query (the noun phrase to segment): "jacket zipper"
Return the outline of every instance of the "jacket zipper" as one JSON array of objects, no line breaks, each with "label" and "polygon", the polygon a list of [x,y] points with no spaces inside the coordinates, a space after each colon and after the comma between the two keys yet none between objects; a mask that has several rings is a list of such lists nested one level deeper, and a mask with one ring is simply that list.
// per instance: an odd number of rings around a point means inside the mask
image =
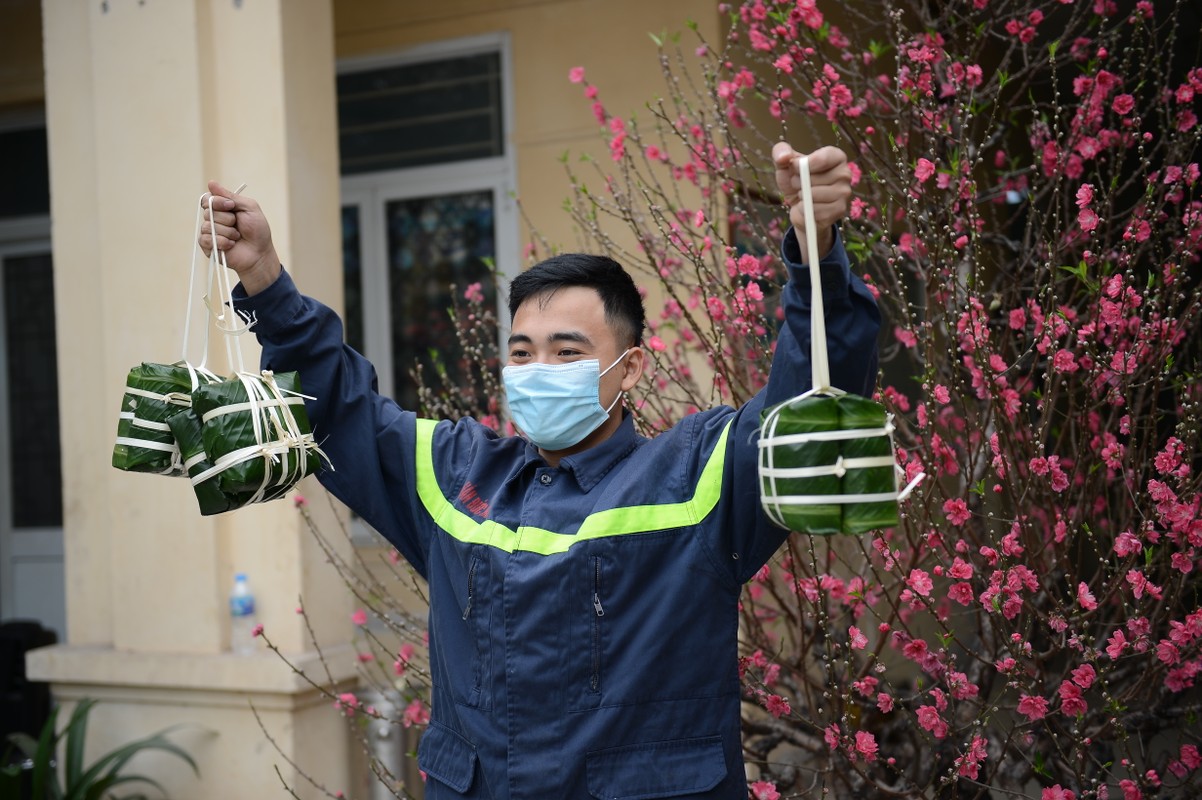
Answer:
[{"label": "jacket zipper", "polygon": [[599,690],[601,650],[600,636],[601,632],[601,623],[600,618],[604,616],[605,612],[600,599],[601,579],[601,563],[599,557],[594,557],[594,581],[593,606],[595,614],[593,622],[593,657],[591,683],[591,690],[595,692]]},{"label": "jacket zipper", "polygon": [[471,613],[473,600],[474,586],[474,579],[478,563],[478,558],[473,558],[469,571],[467,581],[467,593],[465,609],[462,618],[465,622]]}]

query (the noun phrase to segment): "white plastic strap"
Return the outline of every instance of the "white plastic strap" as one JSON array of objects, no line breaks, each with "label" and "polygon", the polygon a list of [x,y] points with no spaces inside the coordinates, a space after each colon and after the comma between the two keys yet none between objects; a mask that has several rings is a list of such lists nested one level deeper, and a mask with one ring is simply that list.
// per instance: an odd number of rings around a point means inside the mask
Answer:
[{"label": "white plastic strap", "polygon": [[191,398],[189,394],[178,392],[171,392],[164,394],[154,392],[134,387],[127,386],[125,389],[126,394],[143,397],[165,403],[187,407],[191,407]]},{"label": "white plastic strap", "polygon": [[[194,366],[185,360],[183,363],[189,372],[190,380],[190,390],[193,391],[200,387],[202,376],[206,383],[216,383],[221,381],[221,378],[211,371],[207,369],[202,365]],[[207,336],[207,325],[206,327],[206,338]],[[190,403],[190,394],[189,396],[189,405]]]},{"label": "white plastic strap", "polygon": [[260,408],[268,408],[281,405],[303,405],[304,398],[298,396],[279,399],[267,399],[224,405],[211,410],[202,417],[202,424],[207,424],[210,420],[223,415],[245,411],[257,412]]},{"label": "white plastic strap", "polygon": [[895,459],[890,455],[878,456],[845,459],[840,455],[833,464],[818,466],[774,469],[766,468],[760,470],[761,476],[779,478],[805,478],[822,477],[832,475],[842,478],[847,472],[860,469],[891,467],[895,466]]},{"label": "white plastic strap", "polygon": [[807,256],[811,283],[811,341],[812,391],[825,393],[830,391],[830,380],[821,275],[817,242],[817,229],[814,214],[813,195],[808,164],[808,156],[802,155],[798,160],[807,249]]},{"label": "white plastic strap", "polygon": [[[805,506],[835,504],[871,503],[875,502],[904,501],[911,492],[925,478],[925,473],[920,473],[899,491],[867,494],[819,495],[801,495],[765,496],[764,502],[771,505],[773,511],[782,506]],[[783,519],[779,518],[775,513],[771,515],[783,524]]]},{"label": "white plastic strap", "polygon": [[141,448],[166,452],[178,452],[177,446],[173,443],[166,443],[143,439],[118,436],[115,440],[117,444]]},{"label": "white plastic strap", "polygon": [[[194,298],[194,291],[196,276],[196,265],[200,250],[199,241],[202,219],[202,203],[204,196],[203,193],[198,200],[191,258],[188,297],[185,313],[185,320],[181,350],[181,360],[186,364],[190,364],[188,357],[188,345],[190,336],[191,316]],[[202,356],[199,366],[203,370],[207,362],[208,350],[208,327],[207,324],[204,328],[204,342]]]},{"label": "white plastic strap", "polygon": [[767,498],[766,501],[777,506],[803,506],[849,504],[885,502],[893,501],[898,499],[899,492],[885,492],[868,494],[796,495]]},{"label": "white plastic strap", "polygon": [[154,431],[170,434],[171,430],[167,424],[136,418],[131,421],[132,426]]},{"label": "white plastic strap", "polygon": [[171,457],[170,462],[166,468],[159,470],[157,474],[171,475],[179,472],[182,467],[180,451],[175,443],[164,443],[128,437],[117,436],[114,444],[131,447],[170,453]]},{"label": "white plastic strap", "polygon": [[890,423],[882,428],[869,428],[810,432],[777,436],[773,435],[769,438],[761,438],[757,445],[762,449],[770,449],[778,445],[788,445],[819,441],[836,441],[887,436],[893,432],[894,428]]}]

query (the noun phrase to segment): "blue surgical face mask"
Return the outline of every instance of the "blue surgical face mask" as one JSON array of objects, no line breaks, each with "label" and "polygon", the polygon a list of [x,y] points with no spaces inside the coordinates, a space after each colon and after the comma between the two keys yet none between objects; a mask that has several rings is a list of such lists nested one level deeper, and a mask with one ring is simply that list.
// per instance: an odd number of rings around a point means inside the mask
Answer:
[{"label": "blue surgical face mask", "polygon": [[592,359],[560,364],[535,363],[503,367],[502,375],[509,409],[514,423],[534,445],[548,451],[560,451],[576,445],[605,422],[621,394],[616,396],[608,408],[602,406],[599,397],[599,378],[612,370],[630,350],[629,349],[604,371],[600,371],[599,360]]}]

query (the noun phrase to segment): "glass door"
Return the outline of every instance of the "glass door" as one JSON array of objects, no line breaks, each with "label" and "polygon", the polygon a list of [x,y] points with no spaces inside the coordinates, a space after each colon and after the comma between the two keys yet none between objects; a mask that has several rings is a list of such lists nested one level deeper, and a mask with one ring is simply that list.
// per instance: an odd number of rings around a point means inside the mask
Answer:
[{"label": "glass door", "polygon": [[0,400],[0,619],[33,619],[57,631],[60,641],[65,638],[65,603],[63,561],[63,519],[56,339],[52,264],[49,241],[0,244]]}]

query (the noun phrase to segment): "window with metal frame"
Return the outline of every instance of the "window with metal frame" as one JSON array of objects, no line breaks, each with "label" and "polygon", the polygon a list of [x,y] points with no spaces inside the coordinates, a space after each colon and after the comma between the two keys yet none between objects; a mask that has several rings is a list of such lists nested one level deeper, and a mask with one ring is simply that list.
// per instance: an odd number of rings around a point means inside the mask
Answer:
[{"label": "window with metal frame", "polygon": [[517,270],[516,211],[512,198],[513,172],[506,134],[505,40],[495,37],[489,41],[449,42],[422,57],[402,56],[395,64],[380,60],[343,66],[337,81],[343,202],[342,217],[346,338],[349,344],[372,359],[379,373],[381,390],[409,409],[419,410],[415,369],[421,364],[425,383],[442,373],[450,385],[466,377],[465,354],[458,348],[449,311],[454,300],[477,283],[487,311],[496,314],[499,290],[495,270]]}]

